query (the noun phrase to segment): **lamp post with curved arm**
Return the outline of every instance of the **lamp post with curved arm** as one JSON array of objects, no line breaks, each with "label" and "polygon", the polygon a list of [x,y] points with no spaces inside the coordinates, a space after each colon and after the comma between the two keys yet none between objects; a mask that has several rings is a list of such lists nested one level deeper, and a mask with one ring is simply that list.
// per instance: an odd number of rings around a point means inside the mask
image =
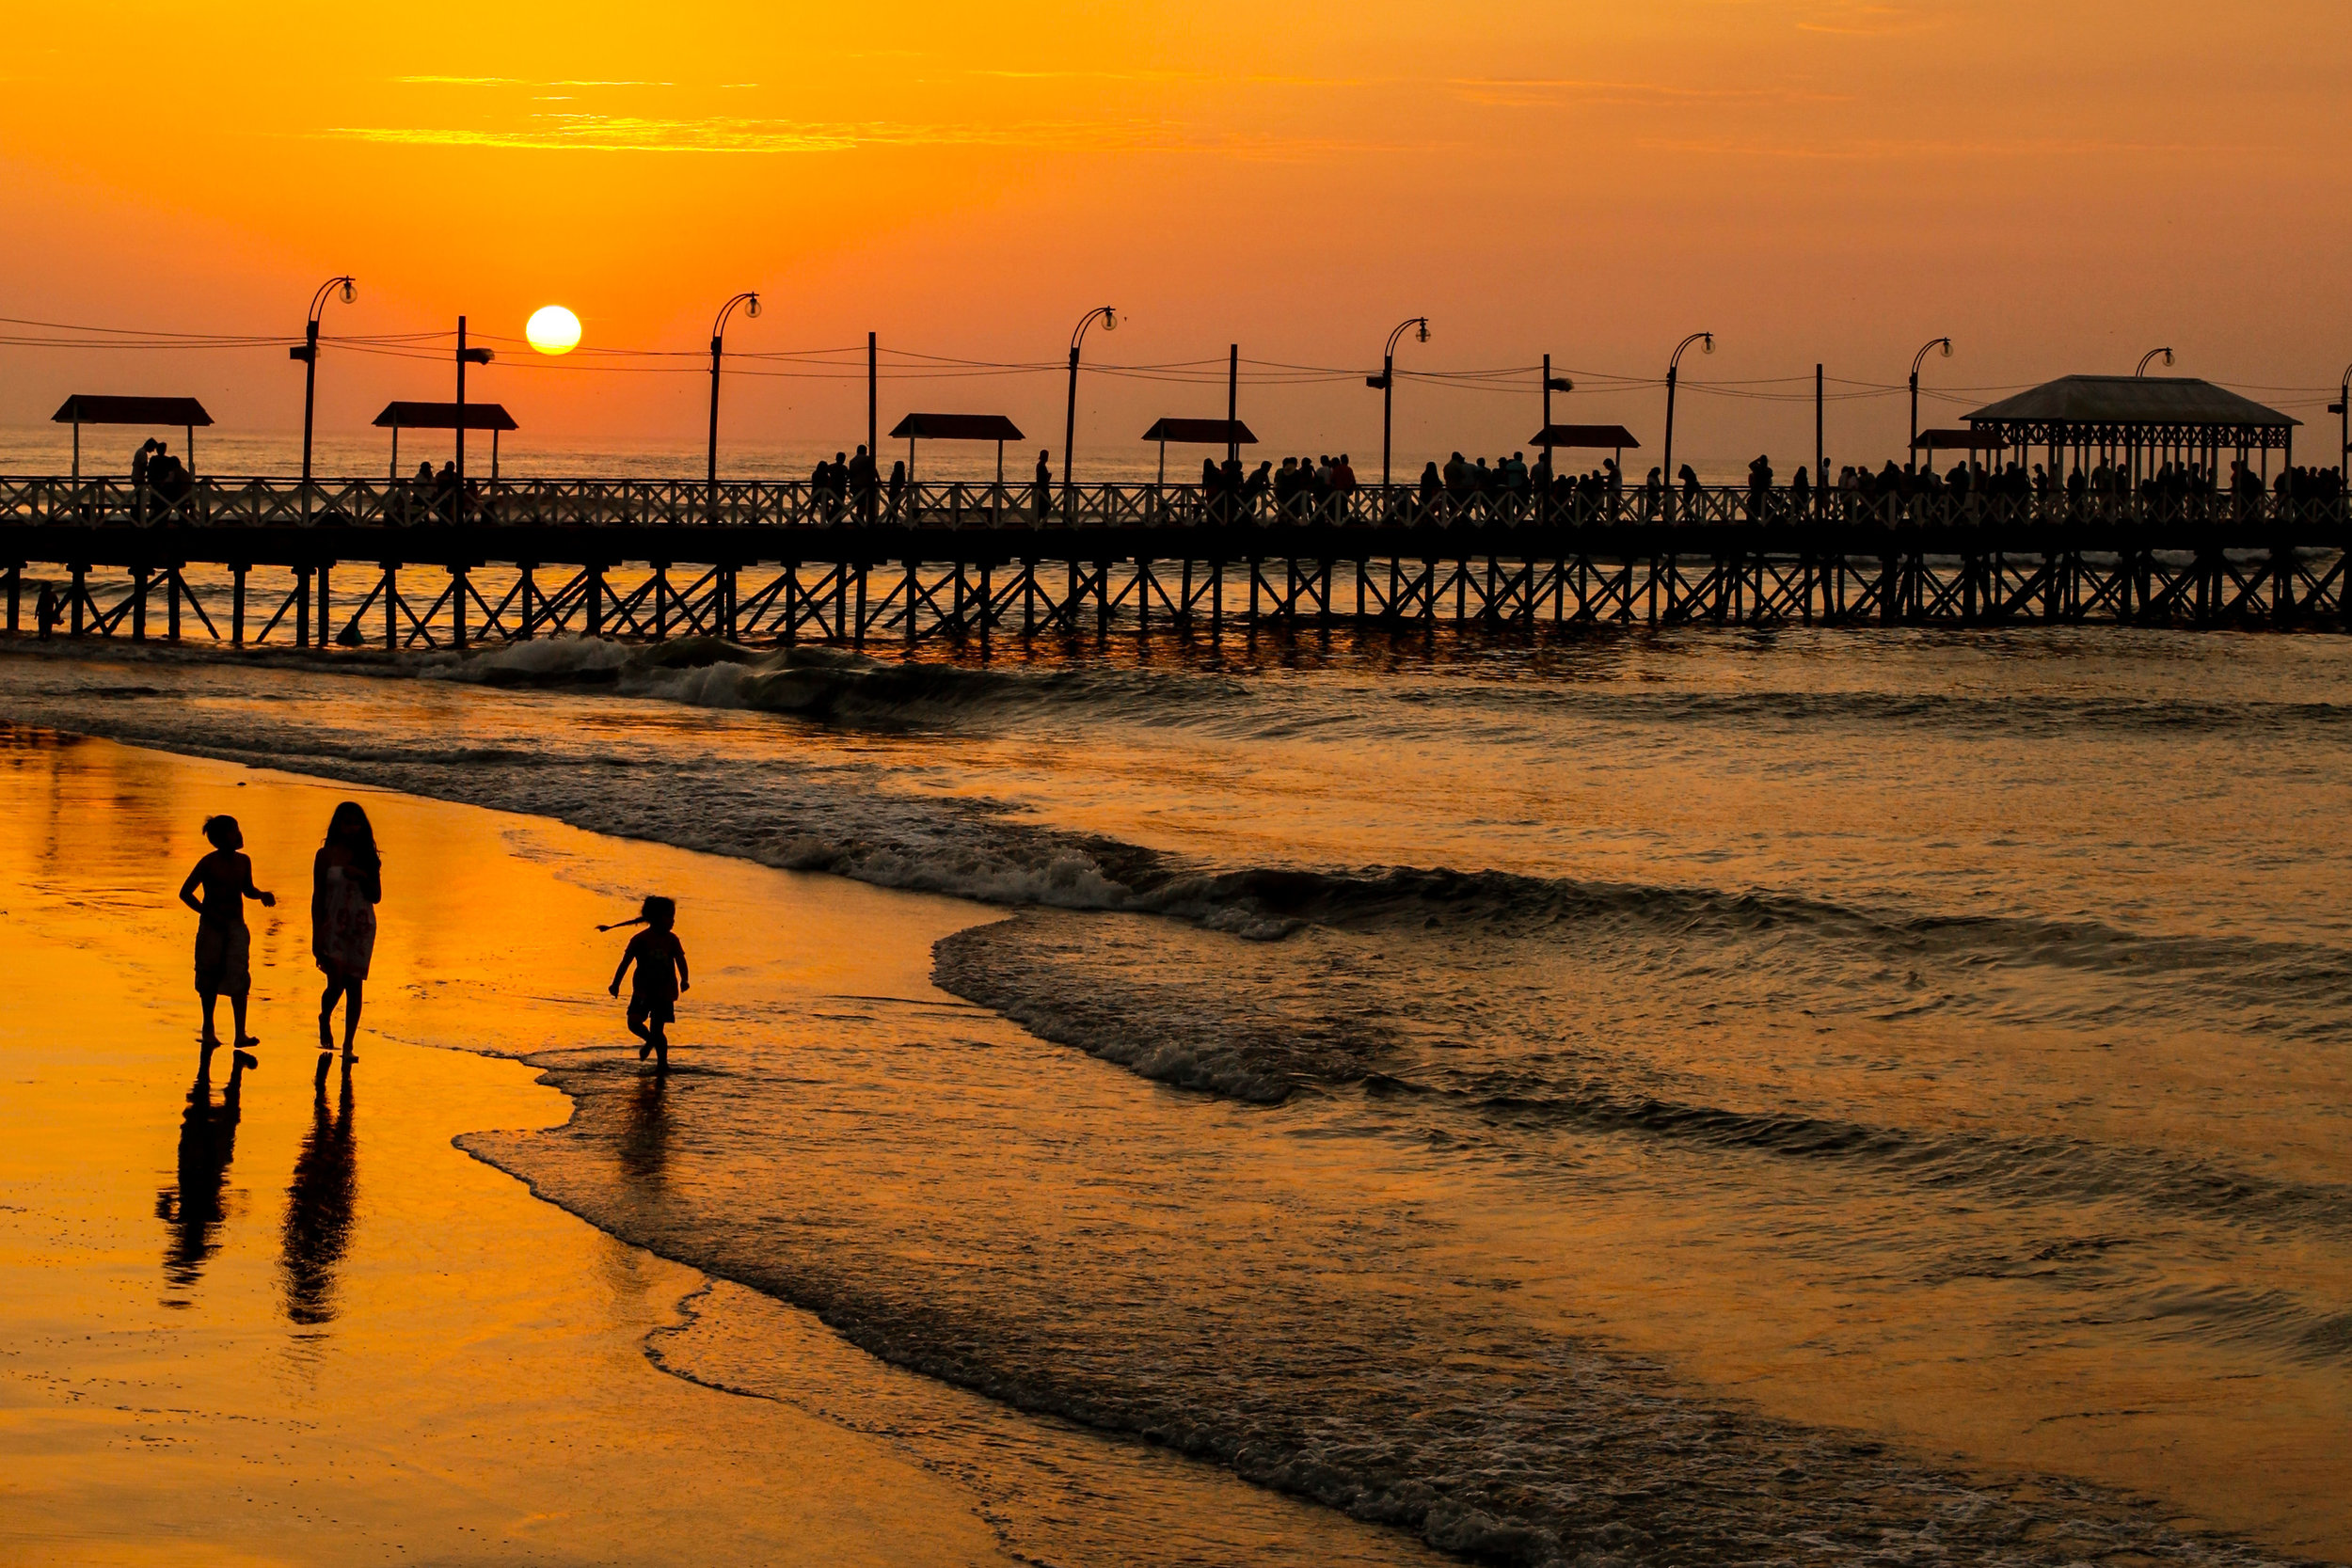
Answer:
[{"label": "lamp post with curved arm", "polygon": [[1091,325],[1099,319],[1106,331],[1115,331],[1118,325],[1115,309],[1105,306],[1089,310],[1073,328],[1069,350],[1063,474],[1064,515],[1074,517],[1074,497],[1072,487],[1076,389],[1083,340]]},{"label": "lamp post with curved arm", "polygon": [[757,318],[761,309],[757,293],[746,291],[733,295],[724,303],[715,318],[710,343],[710,388],[707,461],[707,499],[715,521],[717,502],[716,488],[716,456],[719,400],[724,326],[732,314],[739,306],[749,318]]},{"label": "lamp post with curved arm", "polygon": [[2174,364],[2173,351],[2170,347],[2150,350],[2139,361],[2134,372],[2135,378],[2144,377],[2150,363],[2161,356],[2165,366],[2169,368]]},{"label": "lamp post with curved arm", "polygon": [[356,280],[348,274],[327,279],[315,291],[308,311],[304,344],[289,349],[291,358],[306,363],[306,380],[302,459],[302,472],[304,515],[307,520],[310,512],[315,394],[315,377],[322,313],[331,294],[339,291],[342,302],[351,304],[356,296]]},{"label": "lamp post with curved arm", "polygon": [[1915,356],[1909,374],[1910,427],[1910,444],[1907,450],[1911,460],[1915,466],[1918,454],[1918,401],[1921,365],[1930,352],[1940,348],[1944,357],[1951,357],[1953,351],[1952,341],[1947,336],[1930,341],[1922,346]]},{"label": "lamp post with curved arm", "polygon": [[1663,513],[1666,521],[1673,521],[1676,488],[1676,476],[1672,463],[1674,424],[1679,359],[1693,342],[1703,343],[1703,353],[1711,355],[1713,351],[1712,332],[1696,332],[1688,336],[1677,344],[1671,356],[1666,385],[1667,396],[1665,428],[1661,463],[1665,490]]},{"label": "lamp post with curved arm", "polygon": [[1416,317],[1399,324],[1389,336],[1384,347],[1383,371],[1378,376],[1367,378],[1367,385],[1383,391],[1382,485],[1385,492],[1391,483],[1391,467],[1394,354],[1397,343],[1406,331],[1418,327],[1418,341],[1428,342],[1430,334],[1427,317]]}]

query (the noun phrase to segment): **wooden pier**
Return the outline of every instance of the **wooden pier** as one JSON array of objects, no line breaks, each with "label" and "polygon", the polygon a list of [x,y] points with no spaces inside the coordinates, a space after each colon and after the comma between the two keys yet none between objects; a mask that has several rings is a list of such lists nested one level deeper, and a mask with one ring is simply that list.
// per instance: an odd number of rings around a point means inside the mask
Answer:
[{"label": "wooden pier", "polygon": [[1450,497],[1371,488],[1293,510],[1175,485],[926,484],[865,498],[770,483],[502,482],[456,497],[388,482],[205,481],[167,500],[107,481],[0,480],[0,554],[8,633],[34,636],[45,587],[57,636],[214,641],[237,646],[454,648],[558,635],[904,646],[937,638],[1090,636],[1134,630],[1360,623],[1400,626],[2127,626],[2347,629],[2345,502],[2200,495],[2131,504],[1940,495],[1872,502],[1833,492],[1797,514],[1788,493],[1709,488],[1675,497],[1672,511],[1640,496]]}]

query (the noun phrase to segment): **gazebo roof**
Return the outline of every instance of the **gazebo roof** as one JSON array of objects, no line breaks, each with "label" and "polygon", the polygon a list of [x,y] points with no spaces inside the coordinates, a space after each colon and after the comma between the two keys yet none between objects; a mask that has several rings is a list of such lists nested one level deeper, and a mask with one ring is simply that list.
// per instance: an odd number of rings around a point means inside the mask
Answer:
[{"label": "gazebo roof", "polygon": [[2301,422],[2203,379],[2074,374],[2063,377],[1963,416],[1971,423],[2252,428],[2287,429]]},{"label": "gazebo roof", "polygon": [[377,428],[513,431],[519,426],[499,403],[390,402],[373,422]]},{"label": "gazebo roof", "polygon": [[1974,451],[1987,447],[1988,436],[1969,429],[1942,427],[1920,430],[1913,445],[1915,451]]},{"label": "gazebo roof", "polygon": [[1004,415],[909,413],[890,432],[892,438],[912,438],[991,441],[1017,441],[1025,439],[1024,433]]},{"label": "gazebo roof", "polygon": [[1142,440],[1205,445],[1256,444],[1257,438],[1244,421],[1216,419],[1193,419],[1168,417],[1161,419],[1143,434]]},{"label": "gazebo roof", "polygon": [[199,400],[187,397],[135,396],[75,394],[69,397],[53,417],[53,422],[194,427],[209,426],[214,422]]},{"label": "gazebo roof", "polygon": [[1610,449],[1639,450],[1641,443],[1623,425],[1551,424],[1545,427],[1530,439],[1529,445],[1560,449]]}]

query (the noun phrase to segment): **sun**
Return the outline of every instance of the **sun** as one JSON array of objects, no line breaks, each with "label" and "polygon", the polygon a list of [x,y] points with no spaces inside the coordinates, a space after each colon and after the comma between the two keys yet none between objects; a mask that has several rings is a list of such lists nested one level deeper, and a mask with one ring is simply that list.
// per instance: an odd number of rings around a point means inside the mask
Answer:
[{"label": "sun", "polygon": [[565,355],[579,344],[581,334],[580,321],[572,310],[558,305],[549,305],[540,309],[531,316],[526,327],[526,339],[540,353],[554,356]]}]

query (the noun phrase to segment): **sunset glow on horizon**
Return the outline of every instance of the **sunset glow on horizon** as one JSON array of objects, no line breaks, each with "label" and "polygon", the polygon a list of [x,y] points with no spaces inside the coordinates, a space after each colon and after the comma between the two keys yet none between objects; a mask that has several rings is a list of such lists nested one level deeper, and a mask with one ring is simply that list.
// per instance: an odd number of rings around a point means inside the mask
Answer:
[{"label": "sunset glow on horizon", "polygon": [[[2352,348],[2352,309],[2343,300],[2346,111],[2335,71],[2352,39],[2344,8],[2298,0],[2252,23],[2180,1],[2047,8],[1716,0],[1637,8],[1518,0],[1443,11],[1391,2],[1095,6],[1038,0],[987,13],[938,4],[767,8],[705,1],[672,12],[657,33],[616,7],[414,8],[393,36],[373,19],[257,4],[201,18],[158,4],[103,4],[18,19],[0,164],[22,230],[42,237],[0,262],[11,317],[138,330],[284,333],[319,277],[356,272],[369,290],[326,323],[330,337],[517,324],[552,293],[597,322],[597,344],[676,354],[669,373],[620,374],[597,355],[516,356],[483,374],[539,431],[598,438],[691,436],[712,311],[734,291],[762,290],[769,314],[730,327],[730,350],[779,352],[864,344],[1044,370],[930,395],[1053,423],[1057,361],[1087,300],[1116,297],[1133,315],[1105,364],[1220,362],[1231,341],[1260,361],[1368,370],[1394,320],[1426,313],[1438,334],[1407,369],[1523,367],[1548,353],[1581,380],[1566,416],[1656,426],[1656,394],[1609,378],[1656,378],[1674,341],[1700,327],[1719,335],[1689,437],[1709,451],[1811,447],[1811,368],[1873,387],[1899,383],[1917,343],[1949,334],[1960,351],[1931,381],[1938,419],[2007,388],[2077,371],[2122,371],[2155,343],[2176,346],[2183,372],[2254,388],[2311,422]],[[0,424],[39,423],[72,386],[199,390],[226,425],[278,431],[300,418],[283,366],[256,351],[135,354],[0,347]],[[858,378],[745,374],[729,396],[740,429],[819,440],[864,426]],[[1251,390],[1282,442],[1376,439],[1378,410],[1355,380]],[[1400,438],[1458,444],[1524,437],[1525,400],[1442,388],[1399,401]],[[320,382],[321,426],[359,428],[387,397],[436,395],[433,372],[389,356],[348,356]],[[1090,426],[1211,408],[1222,391],[1090,376],[1083,388]],[[1878,451],[1901,434],[1901,401],[1880,393],[1833,406],[1832,443]],[[170,62],[89,114],[88,82],[119,73],[127,40]]]}]

